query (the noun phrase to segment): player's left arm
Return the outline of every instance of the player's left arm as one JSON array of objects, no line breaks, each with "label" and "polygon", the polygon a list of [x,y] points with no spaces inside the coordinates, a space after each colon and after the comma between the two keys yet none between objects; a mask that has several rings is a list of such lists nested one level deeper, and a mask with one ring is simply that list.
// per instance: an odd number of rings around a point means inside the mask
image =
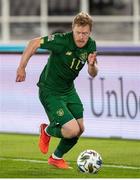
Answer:
[{"label": "player's left arm", "polygon": [[88,72],[90,76],[95,77],[96,76],[98,72],[97,61],[96,52],[92,53],[91,52],[88,56]]}]

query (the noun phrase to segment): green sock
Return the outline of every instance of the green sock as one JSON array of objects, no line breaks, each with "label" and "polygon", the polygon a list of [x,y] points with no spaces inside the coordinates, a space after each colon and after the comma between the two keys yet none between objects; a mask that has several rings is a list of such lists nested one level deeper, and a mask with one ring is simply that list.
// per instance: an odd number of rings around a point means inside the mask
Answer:
[{"label": "green sock", "polygon": [[46,131],[49,135],[59,138],[63,138],[61,131],[61,127],[59,126],[52,126],[51,124],[47,127]]},{"label": "green sock", "polygon": [[61,139],[54,153],[54,155],[61,158],[64,154],[68,152],[77,142],[78,141],[78,137],[76,137],[71,139],[63,138]]}]

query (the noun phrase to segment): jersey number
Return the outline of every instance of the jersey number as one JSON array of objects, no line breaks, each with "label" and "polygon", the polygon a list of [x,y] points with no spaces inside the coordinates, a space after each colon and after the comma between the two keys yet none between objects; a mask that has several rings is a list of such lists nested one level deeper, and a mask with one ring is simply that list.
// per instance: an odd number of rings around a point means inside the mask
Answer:
[{"label": "jersey number", "polygon": [[74,67],[77,71],[78,70],[80,62],[80,60],[77,61],[76,58],[73,58],[70,68],[73,69]]}]

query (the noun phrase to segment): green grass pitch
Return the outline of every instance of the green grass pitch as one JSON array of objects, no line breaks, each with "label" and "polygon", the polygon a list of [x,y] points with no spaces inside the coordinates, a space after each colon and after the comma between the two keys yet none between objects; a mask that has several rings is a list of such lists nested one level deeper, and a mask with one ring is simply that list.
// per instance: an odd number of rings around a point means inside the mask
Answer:
[{"label": "green grass pitch", "polygon": [[[47,159],[53,151],[57,145],[60,140],[56,138],[52,138],[48,154],[46,155],[41,154],[38,148],[38,135],[11,134],[0,134],[0,178],[140,178],[140,140],[129,140],[113,139],[91,138],[80,138],[78,143],[71,151],[67,153],[64,157],[70,164],[73,169],[64,170],[53,167],[47,164]],[[85,150],[88,149],[93,149],[100,153],[102,157],[103,161],[103,165],[100,171],[96,174],[87,174],[79,172],[76,165],[76,161],[77,157],[81,151]]]}]

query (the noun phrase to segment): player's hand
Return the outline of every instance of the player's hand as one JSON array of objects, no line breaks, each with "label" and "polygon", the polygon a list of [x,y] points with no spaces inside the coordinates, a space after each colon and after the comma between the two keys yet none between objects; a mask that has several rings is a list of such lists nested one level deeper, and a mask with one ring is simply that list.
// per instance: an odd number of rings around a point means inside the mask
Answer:
[{"label": "player's hand", "polygon": [[26,75],[25,68],[18,67],[16,77],[16,82],[20,82],[25,81]]},{"label": "player's hand", "polygon": [[94,52],[95,53],[90,53],[88,57],[88,64],[92,66],[94,66],[95,63],[97,59],[96,58],[96,53]]}]

